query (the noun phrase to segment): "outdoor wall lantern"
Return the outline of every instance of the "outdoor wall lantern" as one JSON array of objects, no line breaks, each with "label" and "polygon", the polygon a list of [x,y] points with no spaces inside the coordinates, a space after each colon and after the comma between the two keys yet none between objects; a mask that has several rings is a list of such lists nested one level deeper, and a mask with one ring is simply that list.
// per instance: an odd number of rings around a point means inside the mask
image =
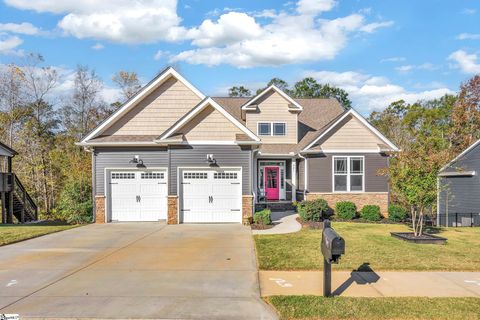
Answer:
[{"label": "outdoor wall lantern", "polygon": [[207,154],[207,157],[206,162],[211,166],[213,166],[217,164],[217,162],[213,155],[214,154]]},{"label": "outdoor wall lantern", "polygon": [[143,163],[143,161],[144,160],[140,159],[139,155],[135,155],[132,160],[129,161],[129,163],[137,164],[136,165],[137,168],[145,167]]}]

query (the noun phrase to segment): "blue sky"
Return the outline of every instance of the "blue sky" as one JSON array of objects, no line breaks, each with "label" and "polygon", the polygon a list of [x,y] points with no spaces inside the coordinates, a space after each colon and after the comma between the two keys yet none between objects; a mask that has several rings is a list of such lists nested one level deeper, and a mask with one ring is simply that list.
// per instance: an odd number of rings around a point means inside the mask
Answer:
[{"label": "blue sky", "polygon": [[188,79],[207,95],[225,95],[231,85],[245,85],[253,90],[264,85],[271,77],[279,77],[292,84],[306,76],[314,76],[319,82],[334,84],[348,91],[356,109],[365,114],[375,109],[382,109],[392,101],[404,99],[410,102],[437,97],[457,90],[460,83],[480,71],[480,1],[388,0],[381,1],[357,0],[236,1],[204,0],[105,0],[101,1],[89,0],[6,0],[0,3],[0,63],[20,62],[26,52],[38,52],[44,56],[47,64],[59,68],[63,75],[58,94],[67,94],[72,72],[77,64],[87,65],[95,69],[105,82],[104,96],[108,100],[114,99],[117,93],[110,80],[115,72],[122,69],[138,72],[144,84],[166,66],[173,65]]}]

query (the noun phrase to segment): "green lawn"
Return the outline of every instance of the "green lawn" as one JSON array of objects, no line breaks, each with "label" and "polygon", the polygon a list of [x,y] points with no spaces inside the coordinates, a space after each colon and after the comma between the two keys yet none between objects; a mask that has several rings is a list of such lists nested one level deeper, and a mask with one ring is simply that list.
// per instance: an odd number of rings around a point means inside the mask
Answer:
[{"label": "green lawn", "polygon": [[78,225],[68,225],[56,223],[44,222],[44,223],[25,225],[0,225],[0,246],[44,235],[73,228]]},{"label": "green lawn", "polygon": [[275,307],[279,313],[282,320],[291,319],[301,319],[305,320],[322,319],[363,319],[367,320],[402,319],[416,319],[455,320],[480,319],[480,298],[428,298],[412,297],[390,298],[362,298],[344,297],[326,298],[315,296],[272,296],[265,299],[266,301]]},{"label": "green lawn", "polygon": [[[332,225],[341,236],[345,238],[346,244],[346,253],[342,258],[339,264],[332,267],[338,270],[354,270],[364,263],[370,263],[370,267],[374,270],[409,270],[420,271],[433,270],[456,271],[480,271],[480,228],[450,228],[437,234],[449,239],[446,245],[422,245],[405,242],[390,236],[390,231],[408,231],[408,226],[393,224],[375,224],[340,222],[333,222]],[[260,270],[318,270],[322,268],[322,257],[320,251],[321,230],[303,230],[296,233],[281,235],[255,235],[255,241]]]}]

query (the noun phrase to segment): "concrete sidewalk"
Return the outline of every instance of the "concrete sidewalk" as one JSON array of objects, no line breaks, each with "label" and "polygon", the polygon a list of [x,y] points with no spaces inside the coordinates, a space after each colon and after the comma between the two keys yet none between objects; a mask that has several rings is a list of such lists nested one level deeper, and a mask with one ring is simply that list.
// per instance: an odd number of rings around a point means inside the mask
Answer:
[{"label": "concrete sidewalk", "polygon": [[[397,297],[412,296],[435,297],[480,297],[480,272],[360,272],[334,271],[332,277],[332,290],[334,295],[360,297]],[[323,289],[323,273],[319,271],[260,271],[259,276],[262,296],[281,295],[322,295]]]}]

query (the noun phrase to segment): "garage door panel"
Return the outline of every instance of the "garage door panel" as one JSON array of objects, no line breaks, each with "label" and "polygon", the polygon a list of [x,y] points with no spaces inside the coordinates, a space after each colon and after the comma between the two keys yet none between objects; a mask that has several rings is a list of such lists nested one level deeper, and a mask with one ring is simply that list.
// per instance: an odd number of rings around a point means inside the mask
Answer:
[{"label": "garage door panel", "polygon": [[119,221],[156,221],[167,218],[167,196],[168,192],[166,176],[166,171],[112,171],[110,176],[111,178],[111,192],[110,199],[112,220]]},{"label": "garage door panel", "polygon": [[231,169],[227,170],[221,169],[197,170],[187,169],[181,172],[181,217],[183,222],[188,223],[238,223],[242,221],[241,208],[241,196],[242,192],[241,179],[241,171],[238,169]]}]

